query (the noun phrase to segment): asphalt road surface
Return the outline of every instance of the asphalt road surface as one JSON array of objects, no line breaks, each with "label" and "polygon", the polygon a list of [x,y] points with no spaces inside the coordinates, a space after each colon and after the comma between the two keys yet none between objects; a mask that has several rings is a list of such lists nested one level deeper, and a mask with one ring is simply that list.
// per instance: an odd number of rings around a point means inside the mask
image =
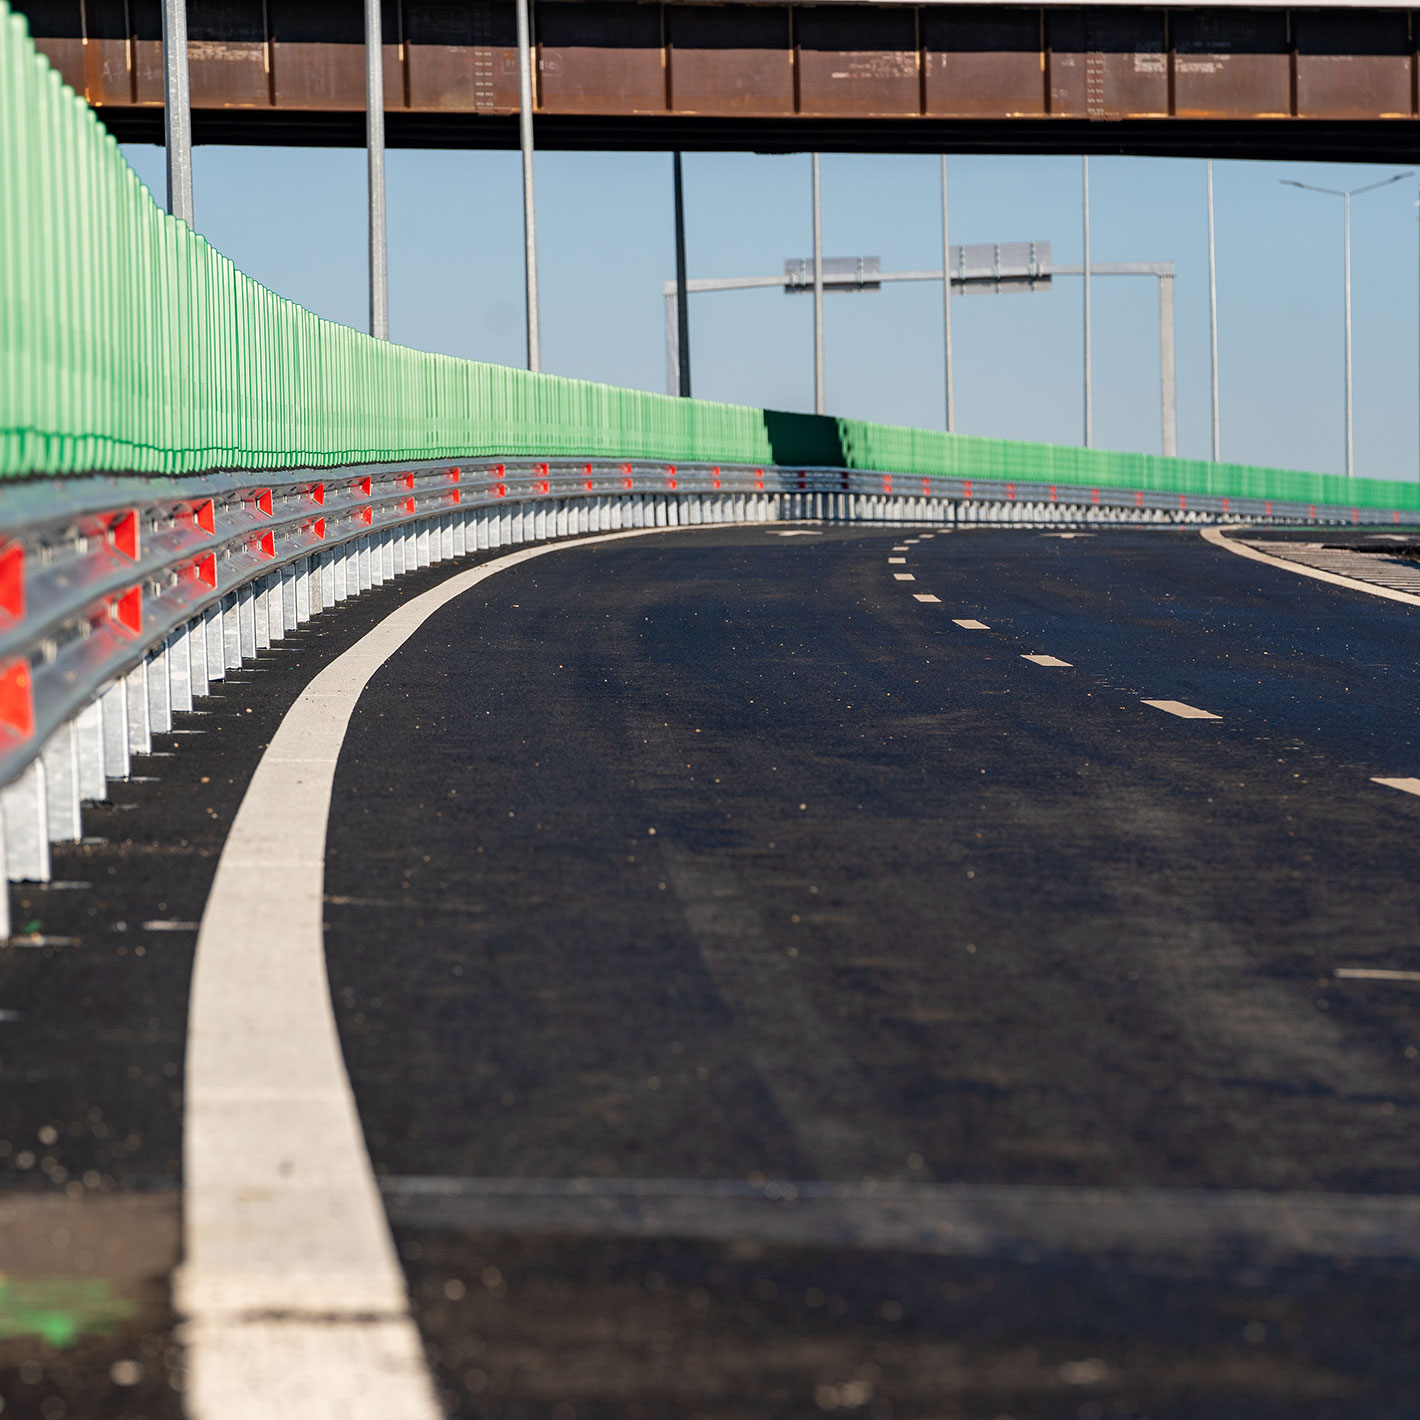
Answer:
[{"label": "asphalt road surface", "polygon": [[[694,531],[561,551],[494,577],[439,612],[368,683],[337,768],[327,850],[326,953],[344,1054],[432,1369],[449,1416],[535,1420],[785,1420],[839,1411],[881,1420],[1414,1416],[1420,1409],[1420,877],[1415,870],[1420,808],[1417,747],[1419,611],[1246,562],[1186,531],[919,531],[779,527]],[[431,569],[318,622],[223,688],[116,804],[85,819],[97,839],[57,855],[56,874],[81,886],[16,892],[32,945],[0,949],[0,1268],[0,1388],[10,1416],[176,1416],[181,1363],[165,1284],[178,1247],[183,1033],[194,933],[224,834],[260,751],[310,674],[446,570]],[[63,1282],[49,1340],[15,1323],[43,1276]]]}]

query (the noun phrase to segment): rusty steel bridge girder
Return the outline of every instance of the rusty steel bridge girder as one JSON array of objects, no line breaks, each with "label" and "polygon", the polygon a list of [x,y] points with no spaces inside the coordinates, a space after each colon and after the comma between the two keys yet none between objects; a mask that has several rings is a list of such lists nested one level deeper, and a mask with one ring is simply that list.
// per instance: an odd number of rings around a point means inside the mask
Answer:
[{"label": "rusty steel bridge girder", "polygon": [[[1402,159],[1420,156],[1420,22],[1406,9],[1046,7],[943,4],[691,4],[617,0],[537,0],[534,14],[540,147],[863,151],[1122,152],[1192,155]],[[363,35],[360,6],[345,0],[190,0],[189,45],[194,135],[200,142],[359,145],[364,141]],[[384,61],[388,142],[410,147],[513,147],[517,141],[518,68],[513,0],[385,0]],[[162,85],[159,0],[16,0],[40,47],[122,141],[161,141]]]}]

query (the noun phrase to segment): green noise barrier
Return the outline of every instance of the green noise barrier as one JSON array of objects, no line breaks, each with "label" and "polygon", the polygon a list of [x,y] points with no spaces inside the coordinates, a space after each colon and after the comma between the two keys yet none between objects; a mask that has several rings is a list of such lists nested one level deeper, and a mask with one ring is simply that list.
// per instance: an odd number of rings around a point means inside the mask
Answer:
[{"label": "green noise barrier", "polygon": [[0,0],[0,476],[114,471],[171,474],[226,469],[271,469],[451,457],[598,457],[734,464],[838,467],[906,474],[1236,496],[1301,503],[1420,509],[1417,485],[974,437],[677,398],[414,351],[328,321],[259,285],[184,224],[164,214],[87,106],[35,50],[22,19]]}]

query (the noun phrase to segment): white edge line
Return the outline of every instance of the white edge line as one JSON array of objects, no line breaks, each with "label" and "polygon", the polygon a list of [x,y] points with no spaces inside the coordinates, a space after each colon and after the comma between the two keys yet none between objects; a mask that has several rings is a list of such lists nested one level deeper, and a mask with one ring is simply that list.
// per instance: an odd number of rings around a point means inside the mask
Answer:
[{"label": "white edge line", "polygon": [[[222,852],[200,925],[192,978],[184,1110],[184,1260],[174,1279],[175,1302],[184,1321],[188,1376],[184,1404],[190,1420],[269,1420],[300,1393],[304,1420],[439,1420],[442,1414],[421,1345],[340,1048],[326,969],[323,931],[324,849],[335,763],[351,714],[371,676],[439,609],[499,572],[555,551],[669,531],[646,527],[520,548],[451,576],[397,608],[317,674],[285,715],[248,785]],[[315,771],[291,768],[302,761],[321,766]],[[289,741],[298,742],[306,754],[290,755]]]},{"label": "white edge line", "polygon": [[1323,582],[1413,606],[1420,606],[1420,596],[1368,583],[1336,573],[1306,566],[1273,556],[1237,542],[1223,535],[1228,531],[1246,531],[1240,524],[1225,528],[1207,527],[1200,529],[1201,536],[1211,544],[1224,548],[1236,555]]}]

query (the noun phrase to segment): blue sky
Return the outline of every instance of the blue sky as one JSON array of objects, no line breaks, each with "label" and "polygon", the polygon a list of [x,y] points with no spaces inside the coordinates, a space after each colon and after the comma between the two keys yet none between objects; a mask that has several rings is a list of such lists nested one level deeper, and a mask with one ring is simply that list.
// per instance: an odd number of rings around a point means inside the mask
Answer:
[{"label": "blue sky", "polygon": [[[1341,202],[1281,186],[1280,178],[1351,188],[1399,170],[1359,165],[1223,162],[1215,164],[1224,458],[1326,472],[1343,471]],[[544,369],[662,391],[665,387],[662,284],[674,273],[669,155],[546,153],[537,157]],[[523,363],[521,225],[517,153],[393,151],[389,156],[392,337],[413,346],[502,363]],[[251,275],[330,318],[366,327],[364,155],[361,151],[199,147],[195,162],[197,225]],[[1081,440],[1081,282],[1062,277],[1049,293],[955,298],[958,427],[962,432],[1071,443]],[[1364,476],[1417,478],[1417,450],[1417,178],[1357,199],[1353,209],[1356,472]],[[1180,453],[1206,458],[1209,444],[1205,165],[1189,160],[1098,158],[1091,161],[1093,258],[1097,261],[1174,261],[1177,267]],[[900,424],[942,425],[941,288],[904,285],[826,298],[827,392],[831,412]],[[810,250],[810,164],[807,155],[689,154],[685,159],[691,276],[765,275]],[[812,408],[811,301],[767,291],[697,295],[690,301],[695,394],[795,410]],[[937,266],[941,260],[937,158],[824,154],[822,161],[825,254],[881,256],[885,269]],[[1080,161],[1072,158],[961,157],[950,162],[953,241],[1050,240],[1057,262],[1080,261]],[[1159,451],[1157,285],[1144,278],[1095,281],[1095,437],[1099,447]],[[163,193],[161,149],[127,145],[125,154],[157,194]]]}]

